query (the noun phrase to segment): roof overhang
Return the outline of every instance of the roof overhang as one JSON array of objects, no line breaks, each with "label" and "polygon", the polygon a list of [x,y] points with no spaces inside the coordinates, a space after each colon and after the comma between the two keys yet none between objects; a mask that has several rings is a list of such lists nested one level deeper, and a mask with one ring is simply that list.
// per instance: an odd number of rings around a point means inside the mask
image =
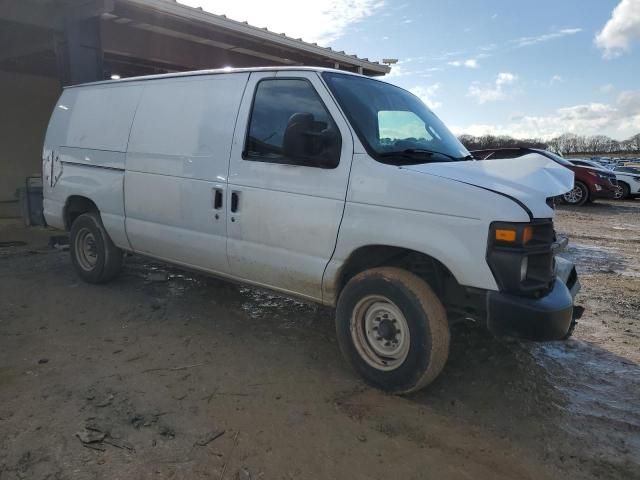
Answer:
[{"label": "roof overhang", "polygon": [[39,52],[49,52],[52,56],[54,49],[54,32],[63,30],[68,23],[89,18],[101,17],[102,21],[102,47],[105,54],[120,59],[132,59],[136,62],[155,62],[167,71],[217,68],[229,61],[230,66],[239,67],[274,66],[314,66],[340,69],[372,76],[384,75],[390,71],[389,66],[290,37],[225,17],[181,4],[173,0],[20,0],[0,0],[0,36],[3,45],[0,49],[0,62],[11,59],[26,58]]},{"label": "roof overhang", "polygon": [[[171,0],[115,0],[115,5],[112,10],[103,14],[103,18],[109,18],[117,22],[126,22],[131,19],[126,15],[137,16],[145,14],[152,15],[155,21],[137,26],[140,28],[234,51],[238,53],[252,55],[258,53],[266,60],[277,61],[285,60],[283,64],[299,65],[311,63],[302,61],[304,56],[317,60],[317,66],[338,66],[370,75],[383,75],[389,73],[391,67],[379,63],[307,42],[270,31],[265,28],[260,28],[197,8],[190,7]],[[216,39],[213,31],[226,33],[229,39],[238,38],[255,42],[260,48],[254,49],[236,45],[231,41]],[[183,27],[187,22],[194,26],[211,30],[208,34],[201,30],[196,34],[185,32],[177,26],[181,22]],[[290,52],[295,59],[288,59],[279,55],[270,55],[262,50],[275,47],[285,53]],[[173,28],[164,25],[163,24],[173,25]]]}]

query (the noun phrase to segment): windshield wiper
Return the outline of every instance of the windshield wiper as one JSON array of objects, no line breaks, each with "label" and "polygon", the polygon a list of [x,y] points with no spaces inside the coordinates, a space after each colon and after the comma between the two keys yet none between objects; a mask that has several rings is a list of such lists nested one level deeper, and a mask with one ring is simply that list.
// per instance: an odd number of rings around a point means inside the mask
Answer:
[{"label": "windshield wiper", "polygon": [[410,148],[402,150],[396,151],[391,151],[380,153],[379,156],[383,158],[394,157],[405,157],[413,160],[417,160],[417,157],[431,157],[435,155],[440,155],[448,158],[453,161],[457,161],[466,160],[473,157],[470,156],[459,158],[449,154],[442,152],[419,148]]}]

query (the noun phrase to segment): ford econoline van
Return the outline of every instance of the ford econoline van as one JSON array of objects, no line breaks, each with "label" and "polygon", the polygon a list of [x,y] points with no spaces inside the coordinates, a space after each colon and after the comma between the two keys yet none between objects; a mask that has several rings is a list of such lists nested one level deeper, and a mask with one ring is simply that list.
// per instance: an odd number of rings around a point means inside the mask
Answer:
[{"label": "ford econoline van", "polygon": [[573,264],[554,256],[561,244],[554,231],[552,198],[573,189],[573,172],[536,153],[514,160],[476,161],[439,119],[414,94],[382,81],[330,69],[292,67],[202,71],[102,82],[66,88],[55,106],[46,136],[43,155],[44,205],[47,223],[70,232],[70,256],[77,273],[89,283],[104,283],[118,275],[125,253],[138,254],[208,274],[277,291],[335,307],[338,342],[348,362],[372,385],[398,394],[414,391],[432,382],[443,369],[449,352],[450,324],[467,318],[484,323],[492,333],[543,341],[566,338],[574,322],[574,298],[580,286]]}]

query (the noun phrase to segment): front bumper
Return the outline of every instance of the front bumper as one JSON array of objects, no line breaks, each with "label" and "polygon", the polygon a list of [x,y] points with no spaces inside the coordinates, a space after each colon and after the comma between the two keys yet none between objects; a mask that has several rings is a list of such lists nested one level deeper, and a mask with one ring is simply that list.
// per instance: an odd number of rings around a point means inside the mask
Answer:
[{"label": "front bumper", "polygon": [[617,184],[615,185],[607,181],[608,182],[598,182],[591,186],[591,196],[594,198],[615,198],[617,188]]},{"label": "front bumper", "polygon": [[574,313],[574,299],[580,287],[575,269],[572,263],[561,258],[556,258],[556,279],[551,290],[546,296],[539,298],[532,298],[492,291],[487,293],[487,327],[494,335],[517,337],[537,341],[548,341],[566,338],[578,313],[582,310],[577,307]]}]

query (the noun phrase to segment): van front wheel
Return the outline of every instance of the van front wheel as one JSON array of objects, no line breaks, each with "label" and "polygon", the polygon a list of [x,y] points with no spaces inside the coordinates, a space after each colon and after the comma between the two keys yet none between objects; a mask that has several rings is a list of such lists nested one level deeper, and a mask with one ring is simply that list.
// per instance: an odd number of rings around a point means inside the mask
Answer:
[{"label": "van front wheel", "polygon": [[342,352],[353,367],[369,384],[386,391],[403,394],[419,390],[433,381],[442,370],[448,357],[450,336],[448,323],[444,307],[427,283],[410,272],[395,267],[383,267],[362,272],[349,281],[339,297],[336,315],[337,338]]},{"label": "van front wheel", "polygon": [[105,229],[98,213],[90,212],[78,216],[73,223],[70,232],[70,254],[75,269],[82,279],[89,283],[106,283],[119,273],[122,263],[122,251],[115,246]]}]

